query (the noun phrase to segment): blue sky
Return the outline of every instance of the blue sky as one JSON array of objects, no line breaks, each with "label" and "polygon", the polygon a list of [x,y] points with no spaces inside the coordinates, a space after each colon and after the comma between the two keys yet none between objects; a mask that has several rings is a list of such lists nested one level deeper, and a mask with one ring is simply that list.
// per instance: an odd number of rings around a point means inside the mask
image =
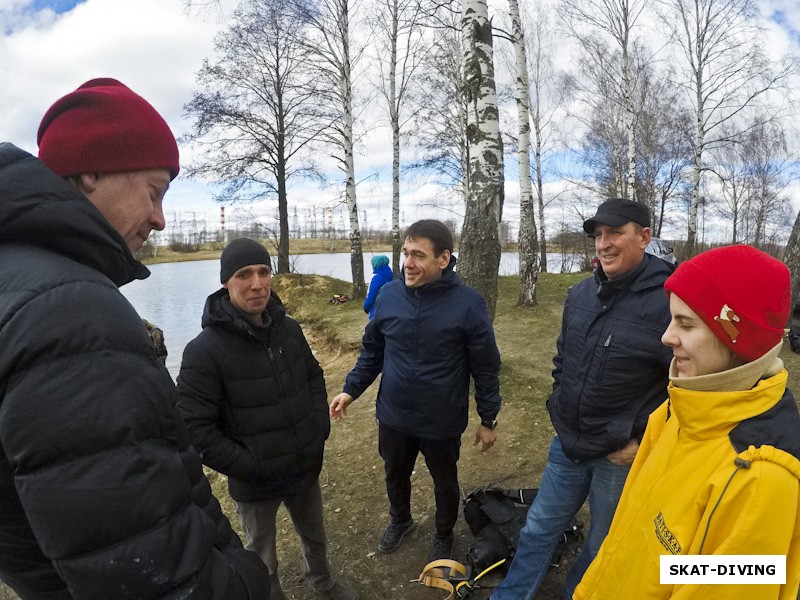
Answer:
[{"label": "blue sky", "polygon": [[33,0],[31,9],[35,11],[46,9],[52,9],[55,13],[60,14],[67,12],[76,6],[86,1],[84,0]]}]

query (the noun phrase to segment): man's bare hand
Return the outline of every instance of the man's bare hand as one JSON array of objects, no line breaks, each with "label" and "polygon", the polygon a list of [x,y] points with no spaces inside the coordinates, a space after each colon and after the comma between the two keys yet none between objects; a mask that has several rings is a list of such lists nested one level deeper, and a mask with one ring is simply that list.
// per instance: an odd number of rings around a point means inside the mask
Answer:
[{"label": "man's bare hand", "polygon": [[627,466],[632,464],[634,460],[639,447],[638,441],[634,439],[630,439],[626,446],[607,455],[608,460],[613,464],[621,466]]},{"label": "man's bare hand", "polygon": [[480,424],[476,432],[474,443],[473,445],[481,444],[480,452],[484,452],[493,446],[496,440],[497,434],[495,429],[490,429]]},{"label": "man's bare hand", "polygon": [[346,416],[346,409],[354,400],[352,396],[344,392],[343,392],[334,397],[330,405],[329,412],[330,417],[336,420]]}]

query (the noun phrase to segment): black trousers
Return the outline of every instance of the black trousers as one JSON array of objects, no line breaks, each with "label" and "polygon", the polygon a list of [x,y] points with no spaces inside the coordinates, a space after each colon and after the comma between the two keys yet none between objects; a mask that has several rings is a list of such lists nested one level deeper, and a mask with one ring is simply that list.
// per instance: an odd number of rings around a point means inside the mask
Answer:
[{"label": "black trousers", "polygon": [[438,440],[427,439],[410,436],[379,423],[379,452],[384,461],[387,493],[390,503],[390,515],[393,523],[405,523],[411,519],[411,476],[417,456],[421,452],[434,482],[436,512],[435,519],[436,533],[444,536],[451,532],[458,518],[460,495],[457,467],[460,451],[461,437]]}]

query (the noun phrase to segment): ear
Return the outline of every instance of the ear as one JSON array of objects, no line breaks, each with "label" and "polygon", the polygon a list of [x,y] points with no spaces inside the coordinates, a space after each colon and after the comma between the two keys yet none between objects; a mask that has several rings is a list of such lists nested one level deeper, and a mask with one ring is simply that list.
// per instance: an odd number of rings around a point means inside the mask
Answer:
[{"label": "ear", "polygon": [[79,190],[83,192],[87,196],[93,193],[97,188],[99,175],[95,174],[81,174],[75,176],[74,180]]},{"label": "ear", "polygon": [[645,227],[642,231],[642,236],[643,240],[642,247],[643,249],[646,248],[649,243],[651,239],[651,230],[649,227]]},{"label": "ear", "polygon": [[440,269],[443,270],[447,267],[450,261],[451,255],[449,250],[444,250],[439,257],[440,265]]},{"label": "ear", "polygon": [[228,289],[229,285],[228,287],[228,283],[227,281],[223,283],[222,286],[224,289]]}]

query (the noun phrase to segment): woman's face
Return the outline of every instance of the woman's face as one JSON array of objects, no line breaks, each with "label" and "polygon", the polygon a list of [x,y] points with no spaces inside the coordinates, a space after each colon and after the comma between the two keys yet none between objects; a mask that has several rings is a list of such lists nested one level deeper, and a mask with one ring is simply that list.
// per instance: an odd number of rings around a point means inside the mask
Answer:
[{"label": "woman's face", "polygon": [[673,292],[670,299],[671,322],[662,337],[662,343],[672,348],[679,377],[691,377],[721,372],[739,365],[741,362],[732,351],[727,348],[696,313]]}]

